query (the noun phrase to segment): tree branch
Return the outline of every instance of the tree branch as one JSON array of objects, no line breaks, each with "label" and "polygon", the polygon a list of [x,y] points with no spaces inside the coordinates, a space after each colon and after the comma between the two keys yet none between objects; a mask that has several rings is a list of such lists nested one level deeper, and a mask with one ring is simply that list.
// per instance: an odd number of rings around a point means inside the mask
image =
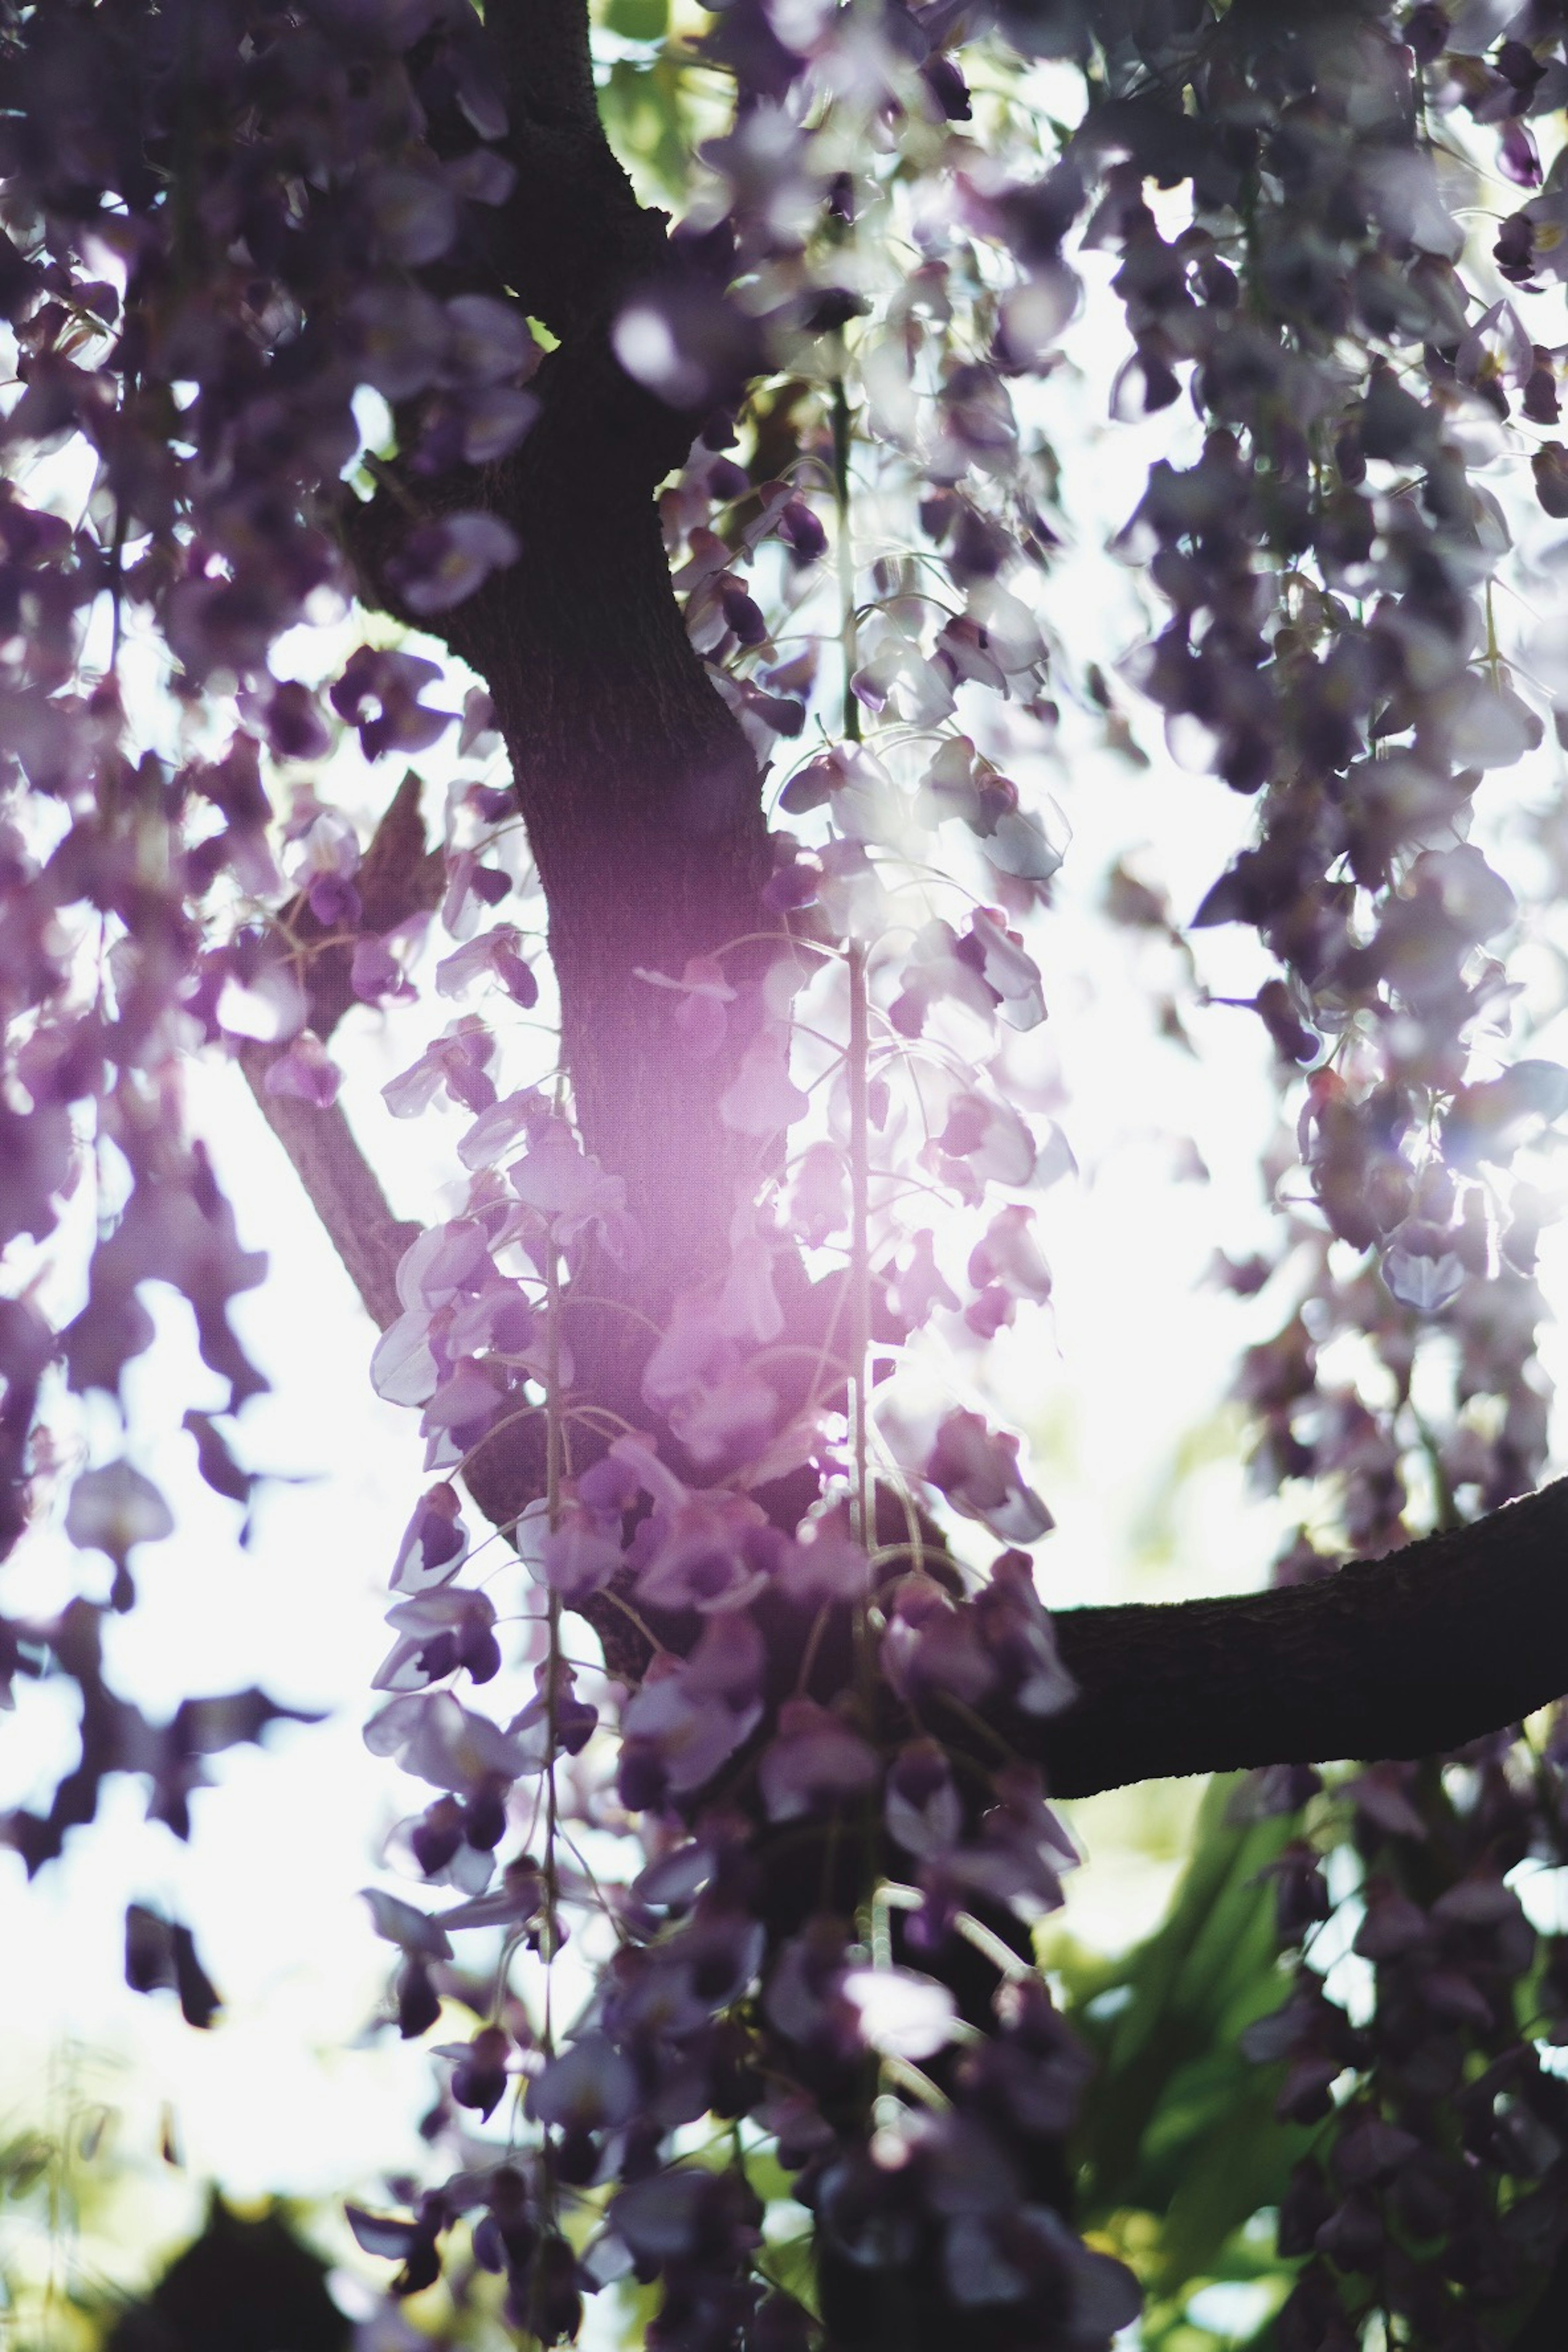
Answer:
[{"label": "tree branch", "polygon": [[[429,915],[440,905],[447,885],[446,863],[440,850],[427,850],[421,810],[422,779],[411,769],[384,813],[353,879],[362,904],[357,928],[360,935],[384,935],[417,918]],[[313,913],[307,895],[300,892],[282,909],[279,924],[285,938],[306,950],[300,977],[308,1005],[309,1024],[324,1043],[358,999],[352,985],[353,947],[342,940],[342,924],[323,925]]]},{"label": "tree branch", "polygon": [[359,1149],[342,1110],[336,1103],[324,1109],[293,1097],[268,1093],[266,1074],[281,1048],[251,1043],[240,1047],[239,1064],[260,1110],[291,1163],[314,1210],[372,1318],[384,1330],[402,1311],[395,1286],[397,1263],[422,1229],[395,1217],[376,1175]]},{"label": "tree branch", "polygon": [[1141,1780],[1288,1762],[1413,1759],[1450,1749],[1512,1725],[1568,1692],[1568,1480],[1562,1480],[1473,1524],[1303,1585],[1236,1598],[1064,1612],[1055,1620],[1062,1654],[1082,1690],[1071,1710],[1045,1726],[1020,1717],[996,1722],[1014,1745],[1043,1763],[1055,1793],[1076,1796]]},{"label": "tree branch", "polygon": [[[359,1148],[339,1105],[323,1109],[293,1097],[268,1093],[266,1076],[284,1047],[248,1042],[238,1050],[239,1066],[263,1116],[287,1155],[372,1318],[384,1329],[401,1310],[395,1282],[397,1264],[421,1228],[395,1217],[378,1179]],[[381,819],[357,875],[365,932],[383,933],[438,905],[444,885],[444,860],[426,849],[420,807],[421,782],[412,770],[405,776]],[[301,894],[282,911],[282,929],[310,951],[301,974],[310,1026],[325,1042],[355,1000],[351,987],[352,949],[346,945],[315,948],[324,930]]]},{"label": "tree branch", "polygon": [[629,276],[658,268],[665,248],[665,215],[642,210],[602,128],[593,77],[585,0],[489,0],[485,28],[502,79],[510,125],[503,150],[519,176],[497,225],[507,247],[500,257],[506,283],[514,288],[527,309],[565,341],[603,314],[606,302]]}]

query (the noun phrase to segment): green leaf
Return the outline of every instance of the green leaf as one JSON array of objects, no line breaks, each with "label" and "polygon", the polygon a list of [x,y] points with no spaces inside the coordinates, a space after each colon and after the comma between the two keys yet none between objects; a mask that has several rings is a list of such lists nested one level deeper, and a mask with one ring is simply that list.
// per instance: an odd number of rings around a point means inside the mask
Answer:
[{"label": "green leaf", "polygon": [[1224,2243],[1260,2208],[1276,2200],[1309,2135],[1274,2117],[1275,2072],[1252,2066],[1237,2046],[1244,2026],[1279,2005],[1289,1988],[1279,1960],[1273,1886],[1258,1875],[1280,1851],[1295,1824],[1285,1820],[1237,1825],[1226,1817],[1237,1780],[1220,1778],[1205,1792],[1190,1863],[1162,1926],[1110,1972],[1083,1973],[1069,2014],[1100,2061],[1073,2144],[1085,2189],[1084,2220],[1102,2221],[1129,2210],[1157,2218],[1160,2240],[1140,2267],[1161,2292],[1179,2297],[1184,2282],[1216,2273]]},{"label": "green leaf", "polygon": [[668,0],[608,0],[603,20],[606,29],[626,39],[641,42],[658,41],[666,36],[668,25]]},{"label": "green leaf", "polygon": [[[641,193],[679,200],[684,197],[692,142],[685,102],[685,71],[679,59],[666,53],[646,66],[623,58],[615,61],[599,90],[600,111],[608,138]],[[627,0],[627,5],[639,5],[642,0]]]}]

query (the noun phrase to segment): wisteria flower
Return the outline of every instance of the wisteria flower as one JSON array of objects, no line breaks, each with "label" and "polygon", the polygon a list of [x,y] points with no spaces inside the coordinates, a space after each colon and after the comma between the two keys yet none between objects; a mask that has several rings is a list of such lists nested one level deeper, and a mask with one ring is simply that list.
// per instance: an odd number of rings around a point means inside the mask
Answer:
[{"label": "wisteria flower", "polygon": [[848,1602],[864,1598],[870,1587],[871,1570],[868,1554],[848,1533],[846,1512],[840,1507],[802,1523],[794,1540],[782,1547],[770,1580],[775,1589],[805,1606],[818,1606],[826,1601]]},{"label": "wisteria flower", "polygon": [[519,1743],[506,1737],[490,1719],[465,1708],[448,1692],[431,1693],[394,1697],[365,1727],[365,1743],[373,1754],[395,1758],[404,1770],[436,1786],[464,1796],[478,1794],[498,1780],[508,1783],[540,1767]]},{"label": "wisteria flower", "polygon": [[938,1141],[940,1151],[950,1160],[964,1162],[976,1179],[1016,1186],[1027,1185],[1036,1171],[1036,1143],[1026,1124],[1010,1104],[973,1088],[956,1094],[950,1106],[946,1126]]},{"label": "wisteria flower", "polygon": [[487,1593],[448,1586],[416,1595],[393,1606],[386,1617],[399,1637],[374,1677],[371,1687],[390,1692],[417,1691],[463,1667],[476,1684],[489,1680],[499,1669],[500,1659],[493,1631],[496,1611]]},{"label": "wisteria flower", "polygon": [[599,1723],[598,1708],[576,1695],[576,1672],[562,1660],[552,1664],[547,1659],[535,1669],[536,1695],[508,1725],[508,1736],[540,1750],[542,1767],[548,1760],[552,1739],[562,1753],[573,1757],[581,1751]]},{"label": "wisteria flower", "polygon": [[[527,1326],[504,1320],[527,1311],[512,1284],[500,1284],[489,1257],[489,1235],[477,1218],[451,1218],[443,1225],[430,1225],[405,1252],[397,1268],[397,1293],[405,1311],[384,1331],[372,1358],[372,1382],[377,1393],[395,1404],[426,1404],[451,1367],[451,1353],[447,1346],[457,1301],[499,1291],[495,1313],[485,1307],[472,1339],[489,1346],[500,1328],[527,1339]],[[445,1331],[438,1335],[434,1318],[445,1311]]]},{"label": "wisteria flower", "polygon": [[635,1223],[626,1210],[625,1180],[606,1174],[595,1160],[583,1151],[563,1121],[551,1118],[534,1129],[527,1153],[508,1169],[508,1179],[521,1202],[548,1222],[556,1244],[565,1250],[592,1230],[621,1263],[629,1263],[640,1241]]},{"label": "wisteria flower", "polygon": [[409,1068],[382,1088],[383,1098],[395,1118],[411,1118],[426,1108],[443,1089],[458,1103],[474,1112],[483,1112],[496,1102],[496,1088],[487,1071],[495,1051],[495,1041],[475,1015],[464,1015],[441,1034]]},{"label": "wisteria flower", "polygon": [[931,2057],[951,2040],[957,2019],[956,2004],[949,1989],[915,1970],[893,1966],[847,1969],[841,1981],[841,1993],[856,2013],[860,2032],[868,2047],[883,2055],[916,2061]]},{"label": "wisteria flower", "polygon": [[599,1516],[570,1502],[563,1507],[558,1526],[542,1536],[537,1548],[542,1580],[570,1606],[577,1607],[592,1594],[603,1590],[624,1566],[624,1557],[617,1529],[607,1529]]},{"label": "wisteria flower", "polygon": [[75,1546],[102,1549],[121,1568],[135,1545],[163,1540],[174,1532],[174,1517],[157,1486],[122,1459],[83,1472],[74,1482],[65,1517],[65,1532]]},{"label": "wisteria flower", "polygon": [[962,952],[964,944],[947,922],[935,919],[922,926],[915,935],[910,957],[902,970],[900,992],[889,1008],[889,1018],[902,1035],[919,1036],[931,1003],[945,998],[962,1003],[989,1024],[999,993],[987,981],[982,954]]},{"label": "wisteria flower", "polygon": [[790,1078],[787,1034],[772,1024],[746,1049],[737,1076],[720,1101],[720,1116],[727,1127],[739,1133],[765,1137],[780,1132],[805,1115],[810,1100]]},{"label": "wisteria flower", "polygon": [[963,1516],[982,1520],[994,1533],[1012,1542],[1030,1542],[1047,1532],[1054,1523],[1044,1503],[1023,1480],[1018,1465],[1019,1440],[1010,1433],[990,1431],[979,1414],[957,1409],[943,1419],[922,1473]]},{"label": "wisteria flower", "polygon": [[651,1407],[667,1412],[687,1394],[709,1383],[714,1374],[732,1372],[735,1368],[734,1334],[721,1311],[719,1295],[711,1285],[678,1294],[666,1318],[665,1327],[647,1359],[642,1377],[643,1395]]},{"label": "wisteria flower", "polygon": [[629,1557],[636,1570],[638,1600],[652,1609],[694,1609],[703,1613],[743,1607],[765,1586],[771,1547],[764,1539],[771,1535],[760,1507],[747,1497],[719,1490],[691,1494],[671,1515],[657,1514],[639,1529]]},{"label": "wisteria flower", "polygon": [[750,1617],[739,1610],[710,1616],[697,1646],[687,1659],[658,1656],[622,1714],[623,1750],[620,1778],[624,1801],[635,1807],[703,1786],[750,1734],[763,1717],[760,1689],[764,1659],[761,1635]]},{"label": "wisteria flower", "polygon": [[601,2034],[587,2032],[556,2054],[530,2082],[526,2100],[527,2111],[534,2120],[560,2130],[581,2133],[616,2128],[629,2120],[637,2104],[639,2086],[631,2063]]},{"label": "wisteria flower", "polygon": [[358,921],[361,899],[353,881],[362,860],[357,833],[349,820],[336,811],[323,809],[313,819],[305,832],[296,840],[289,868],[291,880],[307,896],[312,914],[327,928]]},{"label": "wisteria flower", "polygon": [[413,1001],[416,992],[385,940],[368,932],[355,940],[351,963],[351,985],[355,996],[366,1003]]},{"label": "wisteria flower", "polygon": [[1001,1554],[971,1604],[989,1652],[997,1662],[1016,1703],[1026,1713],[1042,1717],[1062,1712],[1078,1695],[1078,1685],[1061,1660],[1052,1622],[1036,1591],[1032,1565],[1026,1553],[1011,1549]]},{"label": "wisteria flower", "polygon": [[817,1246],[846,1227],[848,1212],[847,1167],[843,1151],[833,1143],[818,1142],[808,1145],[802,1157],[789,1192],[788,1214],[791,1228],[809,1245]]},{"label": "wisteria flower", "polygon": [[1051,1274],[1039,1250],[1034,1233],[1034,1211],[1016,1203],[997,1213],[970,1256],[967,1276],[976,1288],[998,1283],[1016,1297],[1043,1304],[1051,1297]]},{"label": "wisteria flower", "polygon": [[744,1366],[688,1389],[668,1410],[671,1433],[701,1467],[712,1474],[759,1462],[780,1421],[782,1409],[779,1394],[750,1367]]},{"label": "wisteria flower", "polygon": [[[479,1287],[453,1300],[443,1319],[442,1345],[449,1358],[493,1356],[541,1376],[549,1355],[533,1308],[521,1286],[489,1270]],[[570,1349],[561,1346],[563,1381],[569,1381],[572,1373]]]},{"label": "wisteria flower", "polygon": [[497,516],[480,512],[462,512],[417,527],[408,537],[391,569],[408,609],[423,617],[443,613],[468,600],[494,571],[515,564],[521,551],[516,534]]},{"label": "wisteria flower", "polygon": [[405,1955],[427,1958],[450,1958],[452,1948],[445,1930],[427,1914],[381,1888],[364,1888],[361,1893],[371,1912],[375,1934],[396,1945]]},{"label": "wisteria flower", "polygon": [[291,1097],[324,1109],[335,1101],[342,1082],[342,1073],[318,1035],[309,1029],[301,1029],[284,1050],[269,1062],[262,1085],[268,1096]]},{"label": "wisteria flower", "polygon": [[1024,947],[1021,935],[1008,929],[999,910],[989,908],[975,908],[967,932],[957,941],[956,955],[977,965],[982,978],[1000,1002],[1003,1017],[1010,1026],[1022,1031],[1037,1026],[1047,1015],[1040,969]]},{"label": "wisteria flower", "polygon": [[931,1576],[916,1570],[900,1579],[894,1591],[882,1642],[883,1668],[896,1692],[917,1702],[923,1691],[946,1691],[972,1706],[997,1684],[997,1667],[982,1639],[979,1622],[971,1606],[954,1602]]},{"label": "wisteria flower", "polygon": [[1029,1767],[1008,1766],[994,1777],[998,1802],[983,1816],[979,1843],[961,1846],[942,1859],[942,1869],[968,1888],[1006,1905],[1021,1921],[1028,1923],[1062,1906],[1061,1871],[1077,1864],[1077,1849],[1043,1798],[1039,1775]]},{"label": "wisteria flower", "polygon": [[876,1750],[841,1717],[808,1699],[788,1699],[780,1709],[777,1736],[763,1751],[758,1766],[759,1780],[771,1821],[788,1821],[862,1793],[875,1783],[880,1769]]},{"label": "wisteria flower", "polygon": [[885,1784],[885,1814],[890,1834],[908,1852],[921,1860],[947,1852],[957,1843],[963,1825],[963,1807],[945,1751],[935,1739],[922,1738],[907,1743],[893,1759]]},{"label": "wisteria flower", "polygon": [[458,1571],[467,1555],[468,1539],[457,1491],[448,1482],[438,1482],[422,1496],[404,1533],[390,1578],[392,1591],[414,1595],[449,1581]]},{"label": "wisteria flower", "polygon": [[711,956],[689,958],[679,981],[658,972],[636,967],[634,976],[646,983],[677,992],[679,999],[673,1019],[688,1051],[698,1059],[709,1058],[719,1050],[727,1031],[727,1006],[735,1002],[737,992],[726,982],[721,965]]},{"label": "wisteria flower", "polygon": [[429,748],[453,722],[455,713],[430,708],[420,699],[426,688],[442,681],[440,666],[420,656],[363,645],[350,658],[328,696],[335,711],[357,729],[364,756],[372,761],[393,750],[412,753]]},{"label": "wisteria flower", "polygon": [[[462,1453],[472,1447],[501,1410],[504,1401],[501,1390],[487,1366],[472,1357],[459,1357],[446,1369],[424,1405],[421,1425],[424,1433],[447,1433]],[[449,1463],[453,1458],[449,1452],[440,1458]]]},{"label": "wisteria flower", "polygon": [[500,924],[466,942],[436,967],[435,981],[439,994],[459,998],[477,979],[493,979],[511,1000],[527,1010],[538,1003],[538,984],[531,967],[521,951],[522,934],[515,924]]},{"label": "wisteria flower", "polygon": [[913,1329],[927,1322],[936,1306],[955,1311],[960,1306],[959,1297],[936,1265],[934,1234],[927,1228],[911,1236],[909,1255],[903,1265],[896,1270],[889,1289],[889,1302],[904,1324]]}]

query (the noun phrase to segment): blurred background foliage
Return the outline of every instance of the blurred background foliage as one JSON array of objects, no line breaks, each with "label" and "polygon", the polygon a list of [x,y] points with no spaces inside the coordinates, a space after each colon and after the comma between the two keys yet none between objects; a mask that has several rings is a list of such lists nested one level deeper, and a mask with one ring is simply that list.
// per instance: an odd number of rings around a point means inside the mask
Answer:
[{"label": "blurred background foliage", "polygon": [[[1215,2345],[1264,2345],[1294,2268],[1276,2258],[1272,2211],[1311,2134],[1275,2118],[1276,2070],[1254,2064],[1240,2048],[1246,2027],[1279,2006],[1283,1990],[1269,1868],[1292,1833],[1289,1818],[1250,1822],[1235,1818],[1238,1782],[1215,1779],[1204,1790],[1185,1864],[1168,1909],[1152,1934],[1113,1958],[1076,1944],[1067,1927],[1047,1936],[1047,1958],[1064,1988],[1068,2014],[1097,2061],[1093,2088],[1083,2106],[1076,2145],[1083,2224],[1136,2267],[1150,2298],[1142,2328],[1150,2352],[1207,2352]],[[1130,1855],[1137,1856],[1139,1815],[1159,1822],[1163,1788],[1126,1791]]]}]

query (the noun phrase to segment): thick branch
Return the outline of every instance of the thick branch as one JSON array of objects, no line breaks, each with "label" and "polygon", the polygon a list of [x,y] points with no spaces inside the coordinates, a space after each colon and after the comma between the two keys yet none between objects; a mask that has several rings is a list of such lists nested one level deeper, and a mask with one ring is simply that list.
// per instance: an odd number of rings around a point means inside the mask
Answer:
[{"label": "thick branch", "polygon": [[[409,770],[383,815],[354,878],[361,901],[358,933],[383,935],[433,911],[441,904],[447,879],[444,856],[426,847],[421,810],[422,786],[418,774]],[[352,985],[353,947],[343,939],[342,924],[322,925],[310,909],[307,895],[300,894],[282,909],[279,927],[285,938],[305,951],[300,976],[307,998],[310,1027],[325,1042],[343,1017],[358,1001]]]},{"label": "thick branch", "polygon": [[729,1053],[694,1062],[672,1031],[668,995],[636,977],[640,968],[679,975],[686,961],[760,929],[768,854],[756,758],[690,645],[671,585],[648,474],[637,478],[644,399],[591,340],[583,352],[557,355],[572,372],[518,455],[526,552],[508,580],[506,604],[476,618],[471,654],[489,683],[550,911],[550,947],[561,991],[563,1058],[572,1075],[577,1117],[591,1149],[629,1185],[629,1203],[647,1237],[642,1302],[658,1315],[674,1286],[722,1262],[739,1164],[716,1105],[734,1069]]},{"label": "thick branch", "polygon": [[1471,1525],[1305,1585],[1237,1598],[1064,1612],[1056,1620],[1062,1653],[1083,1691],[1071,1711],[1044,1727],[1017,1717],[1004,1727],[1010,1739],[1043,1762],[1056,1792],[1073,1796],[1149,1779],[1302,1761],[1414,1758],[1443,1752],[1509,1726],[1568,1692],[1568,1479]]},{"label": "thick branch", "polygon": [[342,1108],[335,1104],[324,1109],[293,1097],[269,1094],[265,1088],[266,1073],[280,1049],[249,1043],[240,1049],[239,1063],[259,1108],[294,1168],[310,1202],[369,1314],[384,1330],[401,1311],[395,1283],[397,1265],[421,1228],[395,1219],[377,1178],[357,1146]]},{"label": "thick branch", "polygon": [[[294,1097],[268,1093],[267,1073],[283,1048],[252,1043],[241,1047],[238,1061],[258,1107],[299,1175],[308,1197],[373,1319],[384,1329],[401,1311],[395,1283],[397,1264],[421,1229],[395,1218],[377,1177],[363,1155],[338,1104],[324,1110]],[[426,849],[420,809],[421,787],[416,773],[408,772],[383,815],[357,875],[365,931],[383,933],[438,905],[444,882],[444,860]],[[323,929],[301,896],[284,910],[282,929],[309,950],[301,973],[310,1027],[326,1041],[354,1001],[350,981],[353,951],[345,945],[316,948]]]},{"label": "thick branch", "polygon": [[584,0],[489,0],[485,27],[501,74],[510,123],[506,152],[519,177],[497,226],[506,246],[503,274],[530,310],[565,341],[599,315],[614,289],[630,276],[657,267],[664,247],[664,216],[642,211],[601,127],[592,70]]}]

